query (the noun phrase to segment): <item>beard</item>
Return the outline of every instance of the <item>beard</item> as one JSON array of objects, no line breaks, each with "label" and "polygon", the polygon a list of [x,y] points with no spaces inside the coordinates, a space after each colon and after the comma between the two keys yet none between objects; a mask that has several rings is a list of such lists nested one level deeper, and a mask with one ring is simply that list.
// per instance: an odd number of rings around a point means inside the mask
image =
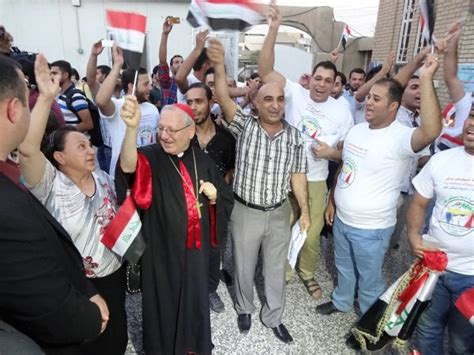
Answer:
[{"label": "beard", "polygon": [[138,103],[140,104],[148,101],[148,99],[145,95],[145,94],[141,92],[137,92],[135,93]]},{"label": "beard", "polygon": [[210,117],[210,110],[207,110],[204,115],[204,117],[200,119],[196,119],[195,122],[196,125],[200,125],[206,122]]}]

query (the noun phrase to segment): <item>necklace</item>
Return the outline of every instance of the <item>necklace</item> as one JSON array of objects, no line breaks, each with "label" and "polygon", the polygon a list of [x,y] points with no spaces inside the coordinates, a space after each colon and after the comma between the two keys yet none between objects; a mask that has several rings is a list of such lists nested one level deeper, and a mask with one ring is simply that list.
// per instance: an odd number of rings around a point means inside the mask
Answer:
[{"label": "necklace", "polygon": [[199,202],[199,197],[197,192],[198,190],[198,180],[197,167],[194,150],[191,146],[193,157],[194,168],[195,176],[195,181],[196,187],[195,191],[193,191],[193,187],[188,185],[188,183],[170,156],[168,155],[169,158],[173,166],[192,195],[195,200],[195,206],[197,210],[199,218],[201,219],[201,212],[200,208],[204,205],[203,204]]}]

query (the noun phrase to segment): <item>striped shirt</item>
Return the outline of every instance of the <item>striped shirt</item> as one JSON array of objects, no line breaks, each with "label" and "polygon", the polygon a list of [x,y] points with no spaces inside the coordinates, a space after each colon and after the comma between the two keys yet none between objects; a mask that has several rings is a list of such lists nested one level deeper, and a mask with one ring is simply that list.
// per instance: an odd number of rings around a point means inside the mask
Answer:
[{"label": "striped shirt", "polygon": [[286,199],[290,186],[291,173],[307,173],[307,165],[303,139],[297,129],[291,126],[283,120],[283,129],[272,137],[263,129],[258,118],[245,113],[239,106],[234,118],[228,127],[229,131],[237,138],[235,179],[233,186],[234,192],[246,202],[261,206],[269,206],[277,204]]},{"label": "striped shirt", "polygon": [[[66,98],[75,87],[72,83],[65,91],[56,98],[58,104],[64,117],[65,123],[67,125],[71,125],[75,126],[81,122],[78,116],[72,111],[68,107],[66,102]],[[74,110],[78,113],[82,110],[89,109],[85,94],[77,92],[72,95],[71,103]]]}]

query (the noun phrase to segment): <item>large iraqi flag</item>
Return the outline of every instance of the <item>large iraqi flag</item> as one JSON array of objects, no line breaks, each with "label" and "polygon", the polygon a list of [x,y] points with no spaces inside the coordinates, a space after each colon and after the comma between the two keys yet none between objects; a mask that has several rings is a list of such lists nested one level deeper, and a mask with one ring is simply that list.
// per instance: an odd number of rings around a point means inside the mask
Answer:
[{"label": "large iraqi flag", "polygon": [[119,47],[123,50],[125,62],[129,68],[137,70],[140,68],[141,59],[144,47],[147,20],[146,16],[136,13],[111,10],[106,10],[107,28],[108,37],[114,40]]},{"label": "large iraqi flag", "polygon": [[434,46],[436,39],[434,35],[435,20],[436,16],[435,15],[435,0],[419,0],[420,14],[420,24],[422,33],[424,38],[430,46]]},{"label": "large iraqi flag", "polygon": [[215,31],[226,30],[245,31],[252,26],[265,23],[264,9],[267,8],[263,4],[250,0],[192,0],[187,17],[187,21],[194,27],[205,26]]}]

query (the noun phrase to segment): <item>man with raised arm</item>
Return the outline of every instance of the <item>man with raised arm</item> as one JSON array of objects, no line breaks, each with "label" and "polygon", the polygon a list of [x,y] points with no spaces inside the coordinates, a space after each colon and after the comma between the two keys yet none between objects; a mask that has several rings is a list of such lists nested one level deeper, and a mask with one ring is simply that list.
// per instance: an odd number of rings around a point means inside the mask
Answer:
[{"label": "man with raised arm", "polygon": [[332,295],[332,300],[317,307],[317,312],[326,315],[336,312],[348,312],[353,308],[354,294],[356,290],[361,314],[364,314],[385,289],[385,284],[382,274],[382,265],[396,221],[396,208],[403,177],[407,170],[412,159],[424,148],[435,140],[441,130],[440,110],[432,80],[438,66],[438,58],[434,55],[429,55],[420,71],[421,109],[421,121],[419,127],[407,127],[395,119],[402,99],[403,88],[398,81],[388,78],[379,79],[371,88],[368,96],[365,115],[367,122],[354,126],[347,135],[343,150],[343,165],[339,172],[333,198],[331,193],[326,212],[326,220],[333,228],[335,251],[335,262],[338,273],[337,286]]},{"label": "man with raised arm", "polygon": [[306,157],[303,140],[299,132],[282,119],[284,112],[284,89],[277,83],[269,82],[260,89],[256,99],[256,104],[259,113],[258,117],[247,114],[231,99],[228,90],[224,65],[224,49],[219,41],[212,39],[209,44],[208,54],[215,67],[215,84],[217,99],[225,118],[229,123],[228,129],[237,140],[234,186],[235,205],[231,218],[230,227],[232,232],[236,297],[235,307],[238,314],[238,326],[241,333],[247,334],[251,326],[251,316],[255,309],[253,302],[253,293],[255,270],[260,248],[263,256],[263,271],[266,301],[261,310],[260,317],[265,326],[272,329],[275,336],[284,343],[291,343],[293,339],[282,322],[285,298],[285,278],[284,274],[290,237],[290,207],[287,197],[291,185],[301,210],[300,227],[305,231],[310,227],[310,221],[307,195],[306,164]]},{"label": "man with raised arm", "polygon": [[[110,175],[114,176],[118,158],[126,130],[126,126],[120,116],[120,111],[126,99],[113,97],[114,89],[124,61],[122,50],[114,45],[112,49],[113,62],[114,62],[112,70],[102,84],[96,96],[96,102],[106,126],[110,134],[111,157],[110,170]],[[141,117],[136,144],[138,147],[156,143],[156,135],[159,118],[159,112],[155,105],[148,102],[151,88],[150,77],[145,69],[141,67],[138,71],[136,86],[134,89],[135,70],[129,68],[123,72],[121,78],[122,87],[125,93],[129,95],[134,91],[140,106]]]},{"label": "man with raised arm", "polygon": [[[275,42],[282,17],[278,7],[273,3],[270,7],[270,27],[261,52],[259,63],[259,72],[261,80],[265,83],[275,82],[284,87],[285,99],[285,121],[299,130],[304,138],[308,164],[308,185],[310,212],[312,224],[308,232],[308,236],[300,252],[295,269],[310,296],[315,299],[320,299],[322,295],[322,290],[315,277],[314,272],[319,261],[320,243],[320,234],[324,224],[324,209],[327,192],[326,180],[328,176],[328,160],[340,161],[341,150],[337,148],[338,143],[343,141],[347,133],[354,123],[347,105],[342,105],[330,96],[333,88],[337,72],[335,65],[329,61],[320,62],[315,66],[308,86],[309,90],[304,89],[300,84],[290,81],[274,69],[274,48]],[[298,209],[294,206],[295,215],[298,215]]]},{"label": "man with raised arm", "polygon": [[[171,17],[169,16],[164,20],[159,50],[159,63],[157,75],[158,75],[158,79],[162,92],[161,103],[163,106],[176,103],[177,101],[177,93],[178,89],[175,77],[179,68],[183,62],[183,57],[177,53],[171,57],[168,67],[167,58],[167,47],[169,35],[173,28],[173,26],[169,21]],[[172,75],[170,77],[170,70]]]}]

